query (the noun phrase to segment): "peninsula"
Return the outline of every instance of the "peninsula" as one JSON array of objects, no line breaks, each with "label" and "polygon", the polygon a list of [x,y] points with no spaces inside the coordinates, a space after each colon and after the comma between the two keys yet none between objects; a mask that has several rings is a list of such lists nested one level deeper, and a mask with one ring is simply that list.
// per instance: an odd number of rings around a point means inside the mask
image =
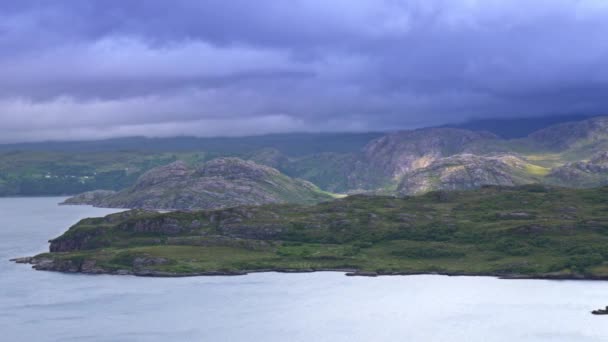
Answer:
[{"label": "peninsula", "polygon": [[30,258],[22,258],[15,261],[33,264],[34,269],[67,272],[129,274],[144,276],[183,276],[225,274],[242,274],[259,271],[286,271],[347,270],[356,275],[408,274],[435,273],[455,275],[489,275],[514,278],[588,279],[608,279],[608,187],[585,189],[570,189],[538,185],[524,185],[515,187],[489,186],[467,191],[437,191],[414,197],[400,197],[357,195],[312,205],[284,204],[271,204],[260,206],[245,206],[215,210],[161,213],[143,210],[133,210],[97,218],[83,219],[62,235],[50,241],[50,251]]}]

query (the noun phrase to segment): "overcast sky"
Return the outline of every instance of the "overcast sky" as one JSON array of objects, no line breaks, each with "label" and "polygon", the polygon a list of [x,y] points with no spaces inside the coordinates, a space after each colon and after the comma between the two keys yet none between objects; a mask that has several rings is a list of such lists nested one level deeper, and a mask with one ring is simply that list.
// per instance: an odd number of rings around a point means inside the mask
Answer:
[{"label": "overcast sky", "polygon": [[0,142],[92,138],[137,135],[161,136],[180,135],[216,136],[260,134],[270,132],[395,130],[479,118],[608,113],[608,0],[281,0],[96,0],[58,0],[48,1],[8,0],[0,2]]}]

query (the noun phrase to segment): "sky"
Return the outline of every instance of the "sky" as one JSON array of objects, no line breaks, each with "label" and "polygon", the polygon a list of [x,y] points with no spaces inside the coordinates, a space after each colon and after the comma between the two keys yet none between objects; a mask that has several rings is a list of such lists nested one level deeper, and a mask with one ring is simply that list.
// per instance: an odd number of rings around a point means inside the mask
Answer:
[{"label": "sky", "polygon": [[0,142],[88,139],[141,135],[152,136],[232,136],[301,131],[374,131],[404,129],[463,121],[469,118],[525,117],[570,114],[607,114],[608,106],[608,0],[362,0],[131,0],[9,0],[0,2]]}]

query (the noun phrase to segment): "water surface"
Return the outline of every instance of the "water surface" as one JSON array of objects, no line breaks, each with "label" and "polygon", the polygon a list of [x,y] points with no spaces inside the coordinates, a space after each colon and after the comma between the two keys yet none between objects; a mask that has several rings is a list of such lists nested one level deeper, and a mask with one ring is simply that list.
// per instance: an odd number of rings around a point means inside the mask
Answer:
[{"label": "water surface", "polygon": [[608,341],[608,316],[591,316],[588,311],[608,304],[608,282],[527,280],[501,280],[485,277],[412,276],[406,277],[351,278],[339,273],[286,274],[268,273],[236,277],[204,277],[167,279],[101,275],[73,275],[31,270],[28,266],[9,263],[8,258],[37,254],[48,249],[47,240],[60,234],[80,218],[103,215],[115,211],[82,206],[56,206],[63,198],[0,198],[0,341],[306,341],[586,341]]}]

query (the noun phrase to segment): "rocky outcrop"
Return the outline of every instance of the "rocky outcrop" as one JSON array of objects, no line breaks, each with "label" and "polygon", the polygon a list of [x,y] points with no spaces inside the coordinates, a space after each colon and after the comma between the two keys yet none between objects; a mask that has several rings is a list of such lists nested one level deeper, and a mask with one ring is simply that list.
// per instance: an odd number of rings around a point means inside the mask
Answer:
[{"label": "rocky outcrop", "polygon": [[[291,160],[284,166],[288,174],[308,179],[324,188],[345,193],[367,192],[372,193],[386,193],[396,187],[405,175],[409,176],[417,171],[427,172],[429,167],[438,163],[443,163],[443,159],[462,154],[473,154],[480,157],[490,157],[499,154],[524,154],[519,159],[537,164],[522,174],[518,169],[507,177],[527,182],[528,177],[525,173],[533,173],[532,181],[563,186],[576,186],[579,171],[568,174],[569,169],[558,170],[564,174],[560,177],[545,178],[548,170],[544,168],[556,166],[564,159],[575,160],[589,158],[595,153],[608,150],[608,117],[600,117],[581,121],[551,126],[533,133],[526,138],[510,140],[502,139],[491,133],[453,128],[430,128],[390,133],[369,142],[360,153],[337,154],[325,153]],[[490,181],[489,184],[510,184],[508,178],[501,181]],[[592,179],[590,184],[606,184]],[[521,184],[517,180],[513,184]]]},{"label": "rocky outcrop", "polygon": [[515,156],[511,155],[481,156],[469,154],[460,154],[450,157],[436,160],[425,167],[406,173],[398,187],[398,192],[407,195],[419,194],[437,190],[460,190],[473,189],[488,185],[511,186],[533,183],[535,179],[526,173],[526,162]]},{"label": "rocky outcrop", "polygon": [[149,218],[144,218],[134,221],[136,222],[128,221],[118,226],[119,229],[133,233],[138,233],[161,234],[169,236],[193,232],[199,230],[202,226],[201,221],[195,220],[186,222],[175,219],[176,218],[166,217],[158,218],[158,214]]},{"label": "rocky outcrop", "polygon": [[95,190],[80,194],[76,196],[70,197],[63,202],[59,204],[63,205],[84,205],[101,202],[103,200],[116,194],[116,191],[106,190]]},{"label": "rocky outcrop", "polygon": [[608,315],[608,307],[607,305],[605,309],[592,310],[594,311],[590,312],[594,315]]},{"label": "rocky outcrop", "polygon": [[588,161],[582,161],[566,164],[551,171],[547,178],[550,183],[557,184],[567,184],[571,186],[582,187],[593,187],[608,184],[608,152],[607,151],[597,153]]},{"label": "rocky outcrop", "polygon": [[96,206],[118,208],[181,209],[213,209],[249,205],[259,205],[271,203],[287,203],[310,204],[331,199],[330,195],[321,191],[310,182],[290,178],[273,168],[237,158],[219,158],[203,164],[199,168],[192,167],[181,161],[150,170],[140,177],[133,187],[108,196],[95,196],[83,194],[65,202],[91,204]]},{"label": "rocky outcrop", "polygon": [[50,252],[69,252],[102,248],[110,246],[126,236],[140,236],[143,242],[154,245],[163,242],[170,242],[177,245],[181,244],[203,246],[237,246],[243,248],[259,249],[267,245],[266,241],[278,239],[286,230],[286,224],[261,223],[250,223],[259,220],[277,219],[277,215],[260,207],[239,207],[213,211],[187,212],[173,212],[169,214],[164,214],[152,211],[134,210],[109,215],[102,218],[94,218],[84,219],[74,225],[64,234],[50,241]]},{"label": "rocky outcrop", "polygon": [[365,156],[371,165],[375,165],[386,177],[397,178],[411,171],[427,167],[436,160],[457,154],[476,150],[480,142],[499,139],[495,135],[485,132],[475,132],[466,130],[450,128],[432,128],[409,131],[402,131],[386,135],[371,142],[364,149]]},{"label": "rocky outcrop", "polygon": [[339,154],[335,153],[323,153],[292,160],[286,165],[286,172],[291,175],[297,175],[307,179],[329,190],[351,194],[356,193],[385,193],[385,189],[394,188],[404,174],[428,166],[435,161],[456,154],[466,152],[481,152],[486,142],[498,143],[499,139],[495,135],[485,132],[475,132],[461,129],[447,128],[430,128],[408,131],[401,131],[387,134],[368,143],[360,153]]}]

